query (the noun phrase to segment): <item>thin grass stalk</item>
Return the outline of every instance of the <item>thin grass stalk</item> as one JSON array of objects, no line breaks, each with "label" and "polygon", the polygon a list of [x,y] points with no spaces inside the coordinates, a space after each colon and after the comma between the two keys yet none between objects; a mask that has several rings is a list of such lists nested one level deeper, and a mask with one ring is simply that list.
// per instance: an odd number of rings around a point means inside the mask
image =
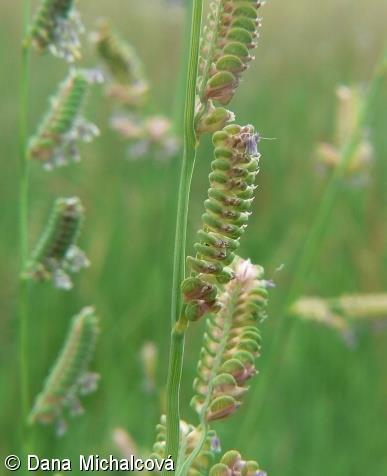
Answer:
[{"label": "thin grass stalk", "polygon": [[342,159],[333,174],[328,184],[315,220],[306,239],[302,254],[295,272],[295,276],[293,282],[286,299],[285,305],[288,306],[298,296],[307,277],[318,249],[324,236],[324,233],[328,228],[329,221],[340,190],[340,182],[352,156],[356,149],[361,138],[361,132],[367,125],[377,97],[381,88],[387,72],[387,49],[376,67],[369,88],[367,96],[361,109],[356,129],[350,140],[344,147],[341,154]]},{"label": "thin grass stalk", "polygon": [[179,187],[173,271],[171,317],[172,327],[170,355],[167,384],[167,421],[166,456],[170,455],[176,463],[178,458],[180,435],[180,411],[179,407],[180,387],[184,350],[185,331],[187,326],[184,316],[180,318],[182,303],[180,286],[185,276],[185,259],[187,222],[191,181],[195,163],[197,143],[194,128],[196,87],[200,44],[201,25],[203,8],[203,0],[192,0],[192,9],[191,35],[186,90],[184,118],[184,148]]},{"label": "thin grass stalk", "polygon": [[200,42],[201,23],[203,7],[203,0],[193,0],[190,49],[186,88],[184,116],[184,147],[180,178],[178,197],[178,204],[175,241],[172,293],[172,326],[179,319],[181,306],[181,292],[180,287],[185,275],[185,257],[187,222],[189,201],[192,176],[194,168],[196,156],[197,142],[194,127],[196,88]]},{"label": "thin grass stalk", "polygon": [[[20,426],[21,438],[25,441],[27,419],[29,411],[29,401],[28,348],[28,325],[29,303],[29,284],[27,280],[22,277],[22,273],[26,266],[28,259],[28,211],[29,189],[29,162],[27,156],[29,92],[29,78],[30,46],[23,41],[21,59],[20,100],[19,123],[19,150],[20,172],[19,195],[19,248],[20,270],[19,296],[18,309],[18,347],[19,369],[19,380],[21,400]],[[30,10],[30,0],[24,0],[23,7],[23,37],[26,38],[29,26]]]},{"label": "thin grass stalk", "polygon": [[266,396],[265,392],[268,387],[273,392],[274,386],[273,380],[278,380],[281,368],[280,361],[286,353],[286,349],[291,336],[294,321],[287,316],[289,306],[298,297],[309,274],[311,266],[324,236],[324,232],[329,229],[329,224],[335,204],[341,189],[340,182],[351,158],[361,138],[361,131],[368,123],[378,95],[381,89],[387,73],[387,48],[383,54],[374,71],[369,87],[368,92],[361,109],[355,131],[341,152],[342,159],[333,174],[327,186],[314,221],[306,238],[302,254],[295,271],[292,284],[281,306],[279,315],[283,315],[281,322],[277,325],[276,338],[273,343],[265,372],[266,378],[270,378],[270,386],[261,383],[261,387],[255,389],[252,400],[257,403],[246,412],[243,425],[239,434],[251,434],[255,428],[256,422],[260,417]]}]

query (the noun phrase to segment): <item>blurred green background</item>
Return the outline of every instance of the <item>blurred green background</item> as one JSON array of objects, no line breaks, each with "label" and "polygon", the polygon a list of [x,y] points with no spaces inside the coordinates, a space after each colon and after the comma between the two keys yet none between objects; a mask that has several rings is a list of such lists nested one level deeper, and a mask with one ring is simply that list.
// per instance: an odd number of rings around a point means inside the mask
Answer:
[{"label": "blurred green background", "polygon": [[[271,294],[269,318],[263,326],[264,350],[258,365],[261,370],[242,409],[229,422],[216,425],[225,450],[236,446],[248,458],[257,459],[270,475],[295,476],[387,475],[387,332],[359,331],[356,348],[350,349],[334,331],[310,324],[294,322],[275,366],[268,365],[272,344],[288,318],[279,310],[292,280],[292,274],[328,182],[316,173],[313,154],[317,141],[332,138],[335,123],[335,86],[367,81],[387,39],[385,22],[387,11],[385,0],[358,1],[288,2],[273,0],[263,9],[264,22],[256,59],[231,105],[239,123],[253,123],[262,134],[277,140],[260,142],[262,155],[259,190],[248,231],[242,241],[241,254],[264,266],[277,285]],[[103,135],[91,145],[82,148],[83,162],[46,174],[37,163],[32,165],[30,215],[31,245],[36,240],[55,196],[79,195],[87,207],[87,218],[80,241],[93,266],[75,278],[75,288],[70,294],[56,290],[49,284],[32,287],[29,347],[32,396],[37,394],[68,329],[69,319],[85,305],[95,304],[102,319],[102,332],[93,366],[102,376],[99,392],[85,399],[86,415],[71,422],[70,430],[62,439],[53,439],[51,428],[35,428],[33,435],[34,452],[44,457],[76,457],[81,453],[109,454],[112,450],[111,433],[116,426],[124,427],[144,450],[152,445],[155,425],[162,410],[167,367],[171,274],[179,157],[165,163],[149,158],[135,162],[125,159],[125,145],[107,125],[111,107],[97,87],[89,100],[87,116],[99,125]],[[309,277],[303,284],[303,293],[331,296],[346,292],[374,292],[387,290],[387,260],[387,92],[385,87],[372,114],[371,137],[376,152],[369,185],[364,188],[342,187]],[[0,254],[1,305],[0,328],[0,457],[17,451],[17,427],[20,416],[16,350],[18,158],[17,154],[19,57],[22,16],[21,2],[0,2],[1,29],[0,126],[2,141],[0,194],[2,222]],[[107,15],[137,49],[153,86],[149,111],[175,116],[180,107],[176,100],[185,20],[183,6],[159,0],[81,0],[81,13],[89,31],[98,17]],[[47,105],[47,98],[67,72],[60,60],[32,55],[30,129],[34,131]],[[200,220],[211,157],[209,140],[200,149],[193,185],[189,232],[189,251]],[[188,405],[203,328],[199,323],[189,330],[182,392],[183,418],[196,421]],[[145,341],[154,342],[158,349],[157,392],[145,392],[140,352]],[[85,38],[85,66],[97,62]],[[282,263],[286,266],[281,273],[274,272]]]}]

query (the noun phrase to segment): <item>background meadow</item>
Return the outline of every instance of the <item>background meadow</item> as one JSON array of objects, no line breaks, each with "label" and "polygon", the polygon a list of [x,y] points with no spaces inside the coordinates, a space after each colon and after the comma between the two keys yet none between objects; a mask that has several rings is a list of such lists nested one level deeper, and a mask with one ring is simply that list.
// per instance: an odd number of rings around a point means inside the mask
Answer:
[{"label": "background meadow", "polygon": [[[387,40],[385,24],[387,6],[384,0],[371,0],[367,3],[342,0],[283,2],[271,0],[263,11],[264,22],[256,58],[232,104],[239,123],[252,122],[263,136],[277,138],[259,143],[262,155],[259,189],[249,229],[242,242],[241,254],[263,265],[278,287],[272,291],[268,319],[263,326],[264,352],[258,364],[262,374],[254,382],[243,409],[228,424],[217,424],[226,451],[235,445],[249,458],[255,458],[273,476],[365,475],[382,476],[387,473],[387,330],[360,329],[351,348],[334,331],[314,324],[292,321],[283,311],[283,303],[292,281],[294,270],[327,185],[327,179],[317,173],[313,156],[317,141],[332,139],[335,125],[335,86],[368,81]],[[86,205],[87,216],[80,243],[93,265],[75,278],[76,286],[70,294],[53,289],[50,283],[32,286],[29,347],[32,396],[37,394],[67,331],[69,320],[83,305],[94,304],[101,318],[101,332],[97,354],[92,366],[102,377],[98,392],[85,399],[86,415],[71,422],[69,432],[61,439],[52,438],[52,428],[35,428],[32,441],[34,452],[44,457],[76,457],[81,453],[110,454],[113,450],[111,432],[117,426],[127,429],[141,449],[152,447],[155,425],[163,409],[169,339],[169,310],[179,155],[167,162],[148,157],[135,161],[127,159],[125,142],[109,129],[108,121],[111,110],[101,88],[95,87],[89,99],[87,116],[99,126],[103,134],[93,144],[82,148],[83,162],[47,173],[37,164],[32,165],[30,221],[31,241],[33,245],[56,196],[78,195]],[[383,88],[372,114],[371,137],[376,154],[369,183],[363,189],[342,184],[311,271],[302,284],[302,293],[329,296],[352,292],[384,292],[387,285],[387,87]],[[19,419],[15,314],[17,301],[18,85],[21,18],[21,2],[0,2],[0,94],[1,165],[0,322],[0,457],[15,451]],[[152,85],[152,99],[148,105],[149,113],[163,113],[175,119],[179,131],[181,108],[179,90],[185,21],[183,2],[119,0],[81,0],[80,11],[89,31],[98,17],[107,16],[139,52]],[[34,131],[47,105],[47,97],[66,74],[66,66],[58,60],[32,55],[30,110],[30,132]],[[208,140],[200,150],[193,184],[189,234],[189,247],[200,222],[212,152]],[[191,327],[187,345],[182,398],[184,419],[196,420],[188,405],[200,345],[202,326]],[[158,354],[155,390],[146,390],[140,352],[147,341],[156,343]],[[86,38],[83,65],[94,66],[97,60]],[[279,333],[286,335],[274,358],[272,351]]]}]

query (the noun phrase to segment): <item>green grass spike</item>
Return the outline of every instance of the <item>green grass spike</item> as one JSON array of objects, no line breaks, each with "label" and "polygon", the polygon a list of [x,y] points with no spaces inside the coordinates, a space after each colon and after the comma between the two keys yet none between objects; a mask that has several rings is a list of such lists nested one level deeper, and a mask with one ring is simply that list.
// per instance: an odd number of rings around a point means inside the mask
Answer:
[{"label": "green grass spike", "polygon": [[87,306],[77,315],[73,319],[71,327],[63,348],[46,381],[43,390],[38,396],[30,415],[29,423],[56,424],[58,433],[62,433],[66,425],[65,420],[67,414],[75,416],[83,412],[80,402],[79,397],[95,390],[98,379],[98,375],[88,372],[88,368],[93,355],[99,330],[98,325],[98,319],[93,308]]},{"label": "green grass spike", "polygon": [[47,170],[65,164],[70,160],[79,161],[80,158],[77,145],[78,141],[89,142],[99,134],[98,128],[84,119],[82,113],[87,93],[91,82],[100,81],[100,77],[97,72],[85,70],[72,69],[66,79],[59,87],[57,94],[51,99],[50,108],[43,120],[36,134],[30,141],[28,149],[28,158],[41,162]]},{"label": "green grass spike", "polygon": [[46,227],[41,236],[32,255],[26,275],[36,280],[44,281],[50,279],[52,279],[56,287],[63,289],[71,289],[72,285],[71,280],[67,273],[76,272],[83,268],[88,266],[89,262],[84,254],[77,246],[77,242],[82,224],[84,220],[84,208],[79,198],[75,197],[69,198],[60,198],[55,201],[53,208]]},{"label": "green grass spike", "polygon": [[191,405],[198,413],[202,420],[209,422],[226,418],[237,410],[241,404],[242,399],[248,388],[247,381],[256,374],[255,360],[260,354],[261,337],[258,325],[265,316],[265,308],[267,304],[267,288],[270,284],[263,279],[263,271],[261,267],[252,265],[250,261],[237,258],[233,266],[234,279],[228,283],[219,299],[222,307],[218,313],[211,314],[208,319],[198,366],[198,376],[194,383],[195,395],[192,400]]},{"label": "green grass spike", "polygon": [[214,134],[213,141],[215,147],[211,173],[209,177],[210,183],[208,198],[205,202],[205,212],[202,217],[203,227],[198,233],[198,240],[195,244],[196,256],[187,258],[187,263],[192,275],[183,282],[182,287],[186,305],[186,315],[189,320],[198,320],[205,314],[219,309],[219,303],[216,298],[218,287],[232,279],[233,274],[229,266],[233,261],[235,256],[234,252],[239,247],[239,240],[245,231],[255,190],[255,178],[259,170],[259,154],[257,150],[258,136],[251,125],[243,127],[236,125],[227,126],[221,131]]},{"label": "green grass spike", "polygon": [[40,52],[50,51],[53,55],[64,59],[70,63],[80,58],[80,41],[79,36],[84,30],[76,6],[76,0],[42,0],[33,20],[28,37],[28,41]]}]

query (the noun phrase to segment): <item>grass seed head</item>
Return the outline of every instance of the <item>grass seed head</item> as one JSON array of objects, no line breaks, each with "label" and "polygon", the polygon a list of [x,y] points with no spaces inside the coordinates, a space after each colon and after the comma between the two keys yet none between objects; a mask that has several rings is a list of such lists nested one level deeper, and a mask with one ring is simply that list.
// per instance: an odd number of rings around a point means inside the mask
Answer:
[{"label": "grass seed head", "polygon": [[72,0],[42,0],[41,4],[37,11],[31,26],[28,39],[35,48],[40,52],[50,51],[55,56],[62,58],[68,62],[73,62],[80,58],[80,34],[84,32],[84,29],[80,19],[79,13],[76,8],[76,1]]}]

